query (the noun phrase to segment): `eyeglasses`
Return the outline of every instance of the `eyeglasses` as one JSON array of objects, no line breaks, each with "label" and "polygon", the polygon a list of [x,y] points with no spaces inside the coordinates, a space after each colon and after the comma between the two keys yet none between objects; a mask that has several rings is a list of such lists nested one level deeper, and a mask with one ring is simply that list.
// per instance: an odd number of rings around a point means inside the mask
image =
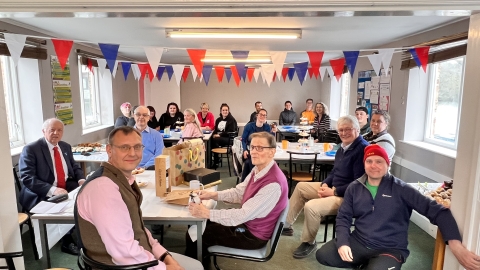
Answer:
[{"label": "eyeglasses", "polygon": [[258,114],[259,116],[266,117],[268,115],[266,114]]},{"label": "eyeglasses", "polygon": [[151,116],[149,114],[145,113],[144,114],[137,113],[134,115],[138,117],[142,117],[142,116],[146,118],[146,117]]},{"label": "eyeglasses", "polygon": [[343,129],[338,129],[338,133],[340,134],[341,133],[348,133],[352,131],[353,130],[355,129],[353,128],[347,128]]},{"label": "eyeglasses", "polygon": [[250,151],[253,150],[257,150],[255,151],[261,152],[266,148],[277,148],[275,147],[269,147],[261,146],[247,145],[247,149]]},{"label": "eyeglasses", "polygon": [[139,152],[143,150],[145,147],[144,145],[140,144],[138,144],[133,146],[127,145],[119,145],[121,146],[110,144],[113,146],[119,149],[123,152],[128,152],[133,148],[135,152]]}]

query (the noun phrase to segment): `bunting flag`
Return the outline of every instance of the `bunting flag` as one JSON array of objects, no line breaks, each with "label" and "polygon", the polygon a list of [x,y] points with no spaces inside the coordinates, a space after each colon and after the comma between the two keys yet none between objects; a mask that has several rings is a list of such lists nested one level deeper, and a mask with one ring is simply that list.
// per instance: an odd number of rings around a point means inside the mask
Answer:
[{"label": "bunting flag", "polygon": [[383,55],[379,54],[372,54],[367,56],[376,74],[379,75],[380,73],[381,66],[383,57]]},{"label": "bunting flag", "polygon": [[244,82],[246,81],[247,73],[248,68],[246,67],[244,67],[244,71],[242,75],[242,78]]},{"label": "bunting flag", "polygon": [[189,71],[190,73],[190,68],[189,66],[185,66],[183,71],[182,76],[184,83],[185,83],[188,77]]},{"label": "bunting flag", "polygon": [[112,74],[113,74],[114,69],[116,60],[117,58],[119,46],[118,44],[109,44],[99,43],[99,46],[105,59],[106,59],[108,66]]},{"label": "bunting flag", "polygon": [[261,66],[261,70],[262,76],[265,80],[268,86],[270,87],[272,81],[275,74],[275,68],[276,68],[274,64],[262,64]]},{"label": "bunting flag", "polygon": [[155,70],[156,70],[160,63],[162,55],[163,55],[164,48],[160,47],[152,47],[148,46],[150,47],[144,47],[144,50],[152,71]]},{"label": "bunting flag", "polygon": [[327,71],[327,67],[320,67],[320,69],[319,69],[321,81],[323,82],[323,80],[325,76],[325,72]]},{"label": "bunting flag", "polygon": [[300,83],[302,85],[305,80],[307,72],[308,64],[308,62],[302,62],[300,63],[294,63],[294,68]]},{"label": "bunting flag", "polygon": [[255,68],[248,68],[247,71],[248,81],[251,82],[252,82],[252,79],[254,75]]},{"label": "bunting flag", "polygon": [[[387,70],[389,69],[392,57],[395,50],[394,48],[391,48],[387,49],[380,49],[378,50],[379,54],[383,56],[382,59],[383,68]],[[387,73],[386,71],[385,75]]]},{"label": "bunting flag", "polygon": [[347,67],[350,73],[352,78],[353,78],[355,69],[359,54],[359,51],[343,51],[344,54]]},{"label": "bunting flag", "polygon": [[338,59],[333,59],[329,60],[329,61],[331,65],[331,69],[333,70],[333,74],[336,78],[338,82],[339,81],[343,73],[344,68],[345,64],[345,58],[340,58]]},{"label": "bunting flag", "polygon": [[157,78],[160,82],[161,80],[165,70],[165,66],[158,66],[157,71]]},{"label": "bunting flag", "polygon": [[[312,79],[312,77],[314,69],[313,67],[308,67],[308,74],[310,79]],[[318,80],[318,77],[317,78]]]},{"label": "bunting flag", "polygon": [[237,85],[237,87],[239,87],[240,81],[240,76],[237,70],[236,66],[231,66],[232,75],[233,75],[235,82]]},{"label": "bunting flag", "polygon": [[175,76],[175,81],[176,79],[177,86],[180,86],[180,82],[182,77],[182,75],[185,65],[175,64],[177,65],[172,65],[172,68],[174,72]]},{"label": "bunting flag", "polygon": [[414,50],[416,55],[416,59],[413,53],[411,54],[413,55],[418,67],[419,66],[421,65],[425,73],[428,63],[428,58],[430,46],[425,46],[423,47],[417,47],[413,49],[410,49],[410,52],[412,52],[412,50]]},{"label": "bunting flag", "polygon": [[[193,80],[195,83],[197,76],[198,78],[198,74],[195,66],[194,65],[190,65],[190,69],[192,74]],[[202,66],[203,68],[203,63]]]},{"label": "bunting flag", "polygon": [[87,58],[87,66],[91,73],[94,74],[93,65],[92,60],[89,58]]},{"label": "bunting flag", "polygon": [[216,66],[214,67],[218,81],[219,82],[221,83],[223,81],[223,77],[225,72],[225,68],[222,66]]},{"label": "bunting flag", "polygon": [[289,69],[288,67],[284,67],[283,69],[282,67],[282,76],[284,83],[286,80],[286,79]]},{"label": "bunting flag", "polygon": [[118,61],[116,61],[113,69],[112,76],[115,78],[117,70],[118,70]]},{"label": "bunting flag", "polygon": [[107,61],[104,59],[97,59],[98,69],[99,72],[103,79],[103,76],[106,69],[106,67]]},{"label": "bunting flag", "polygon": [[288,75],[289,81],[293,81],[292,80],[295,74],[295,68],[288,68]]},{"label": "bunting flag", "polygon": [[[309,57],[310,64],[312,68],[313,75],[318,79],[319,71],[324,54],[324,52],[322,51],[310,51],[312,52],[307,52],[307,53]],[[310,78],[312,78],[312,76],[309,70]]]},{"label": "bunting flag", "polygon": [[245,66],[245,61],[248,57],[249,51],[230,51],[234,60],[236,61],[235,64],[236,69],[240,78],[244,79],[245,82],[246,73]]},{"label": "bunting flag", "polygon": [[122,69],[124,76],[125,82],[127,79],[128,75],[131,68],[131,62],[121,62]]},{"label": "bunting flag", "polygon": [[131,69],[132,67],[132,71],[134,75],[135,80],[138,80],[140,77],[140,70],[138,66],[138,64],[132,64]]},{"label": "bunting flag", "polygon": [[213,67],[212,65],[204,65],[203,67],[202,74],[205,81],[206,86],[208,86],[209,81]]},{"label": "bunting flag", "polygon": [[231,76],[232,74],[232,70],[229,68],[224,68],[226,77],[227,78],[227,82],[230,82]]},{"label": "bunting flag", "polygon": [[254,74],[255,82],[258,82],[258,78],[260,74],[260,68],[255,68],[254,70]]},{"label": "bunting flag", "polygon": [[20,58],[22,52],[25,45],[26,39],[27,36],[23,35],[7,33],[4,33],[4,36],[5,42],[7,46],[15,66],[16,67]]},{"label": "bunting flag", "polygon": [[51,39],[61,67],[63,71],[69,58],[70,53],[73,45],[73,41],[71,40],[67,40]]},{"label": "bunting flag", "polygon": [[172,76],[174,72],[173,67],[170,65],[166,65],[165,68],[166,69],[169,80],[170,82],[172,77]]},{"label": "bunting flag", "polygon": [[335,77],[335,76],[332,66],[327,66],[326,69],[328,73],[328,74],[330,77],[331,78]]},{"label": "bunting flag", "polygon": [[149,73],[149,77],[150,81],[151,82],[154,76],[152,76],[152,73],[154,72],[149,71],[151,65],[143,63],[139,63],[138,66],[141,74],[140,79],[144,79],[147,73]]},{"label": "bunting flag", "polygon": [[283,65],[284,65],[287,54],[287,52],[270,52],[270,54],[273,65],[275,65],[275,70],[278,77],[280,80],[280,76],[282,73]]},{"label": "bunting flag", "polygon": [[275,82],[277,77],[276,72],[277,71],[275,71],[272,78],[272,81]]},{"label": "bunting flag", "polygon": [[201,61],[205,58],[206,50],[204,49],[187,49],[187,51],[194,66],[196,71],[197,76],[201,76],[199,75],[202,74],[203,65],[203,61]]}]

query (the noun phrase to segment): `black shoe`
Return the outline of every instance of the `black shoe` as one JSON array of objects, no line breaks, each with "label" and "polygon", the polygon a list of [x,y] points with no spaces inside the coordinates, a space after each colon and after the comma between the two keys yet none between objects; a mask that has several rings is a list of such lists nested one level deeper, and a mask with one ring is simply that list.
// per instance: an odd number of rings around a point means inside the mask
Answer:
[{"label": "black shoe", "polygon": [[71,243],[66,246],[62,245],[61,250],[62,252],[67,253],[69,254],[78,256],[79,252],[77,245],[73,244],[75,243]]},{"label": "black shoe", "polygon": [[293,256],[293,257],[298,259],[307,257],[309,255],[317,249],[317,243],[315,242],[312,244],[307,243],[309,242],[304,242],[294,251]]},{"label": "black shoe", "polygon": [[282,235],[287,236],[293,236],[294,231],[292,227],[288,227],[290,228],[283,228],[282,231]]}]

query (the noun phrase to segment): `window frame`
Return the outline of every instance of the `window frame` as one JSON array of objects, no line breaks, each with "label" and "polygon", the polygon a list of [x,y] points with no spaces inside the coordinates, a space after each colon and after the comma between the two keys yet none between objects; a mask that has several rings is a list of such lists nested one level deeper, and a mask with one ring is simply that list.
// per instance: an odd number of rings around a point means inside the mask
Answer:
[{"label": "window frame", "polygon": [[340,109],[339,116],[349,115],[350,92],[351,80],[351,76],[349,72],[343,74],[340,83],[340,92],[341,90],[340,99]]},{"label": "window frame", "polygon": [[[6,98],[4,102],[10,105],[5,104],[8,116],[8,124],[11,130],[9,128],[9,140],[11,149],[25,145],[25,136],[23,128],[22,114],[21,107],[19,88],[18,74],[18,70],[14,63],[12,58],[6,56],[0,55],[4,60],[5,65],[3,65],[7,79],[0,75],[0,82],[5,96],[5,92],[8,92],[8,101]],[[7,89],[4,89],[6,85]]]},{"label": "window frame", "polygon": [[[80,55],[78,58],[79,76],[79,83],[80,97],[82,120],[82,126],[83,130],[91,129],[96,127],[103,126],[102,119],[100,99],[100,85],[99,71],[97,67],[93,67],[94,73],[93,71],[93,75],[87,66],[81,65]],[[96,122],[91,124],[87,123],[87,118],[85,112],[84,85],[83,69],[87,69],[88,76],[93,76],[94,95],[94,102],[90,102],[96,104],[94,109]]]},{"label": "window frame", "polygon": [[[464,80],[466,60],[464,55],[457,57],[433,63],[428,65],[428,74],[427,93],[426,106],[425,123],[425,127],[423,137],[423,141],[427,143],[443,147],[454,150],[456,150],[458,145],[458,137],[461,114],[461,110],[463,99],[463,94]],[[459,58],[463,58],[462,72],[460,86],[459,101],[457,111],[457,124],[456,129],[455,138],[453,143],[449,143],[445,141],[440,139],[430,138],[428,136],[432,127],[432,118],[434,103],[435,94],[434,91],[436,82],[435,80],[436,74],[437,76],[438,65],[447,61],[450,61]]]}]

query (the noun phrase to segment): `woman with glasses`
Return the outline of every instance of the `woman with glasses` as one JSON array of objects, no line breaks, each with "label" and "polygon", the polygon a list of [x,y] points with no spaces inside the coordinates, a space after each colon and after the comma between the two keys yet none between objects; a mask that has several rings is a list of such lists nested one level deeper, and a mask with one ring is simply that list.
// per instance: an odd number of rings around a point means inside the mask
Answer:
[{"label": "woman with glasses", "polygon": [[199,121],[194,110],[190,108],[189,108],[184,111],[184,113],[185,127],[182,133],[182,139],[179,140],[179,143],[183,142],[184,138],[199,138],[203,137],[203,133],[201,129]]},{"label": "woman with glasses", "polygon": [[313,125],[314,128],[311,131],[311,132],[316,140],[316,142],[321,141],[323,136],[330,127],[331,121],[329,116],[328,107],[322,102],[318,102],[315,106],[315,114],[316,114]]},{"label": "woman with glasses", "polygon": [[[212,134],[213,139],[212,140],[212,149],[229,145],[230,141],[230,134],[237,131],[237,122],[234,117],[230,113],[228,104],[223,103],[220,108],[220,117],[217,118],[215,122],[215,128]],[[219,158],[218,154],[214,153],[214,163],[211,167],[214,169],[218,168]]]},{"label": "woman with glasses", "polygon": [[179,111],[179,108],[177,104],[173,102],[172,102],[167,105],[167,109],[165,113],[162,114],[159,120],[158,125],[160,126],[160,130],[164,130],[167,127],[173,129],[177,126],[182,126],[184,121],[184,117],[183,113]]},{"label": "woman with glasses", "polygon": [[202,103],[201,106],[201,110],[197,115],[200,125],[202,130],[208,130],[206,131],[214,130],[215,126],[215,121],[213,113],[209,112],[209,105],[206,103]]},{"label": "woman with glasses", "polygon": [[371,131],[363,136],[365,140],[372,144],[377,144],[383,148],[387,153],[391,164],[393,157],[395,153],[395,142],[392,136],[388,132],[388,128],[390,124],[390,116],[387,111],[377,110],[372,113],[370,124]]}]

